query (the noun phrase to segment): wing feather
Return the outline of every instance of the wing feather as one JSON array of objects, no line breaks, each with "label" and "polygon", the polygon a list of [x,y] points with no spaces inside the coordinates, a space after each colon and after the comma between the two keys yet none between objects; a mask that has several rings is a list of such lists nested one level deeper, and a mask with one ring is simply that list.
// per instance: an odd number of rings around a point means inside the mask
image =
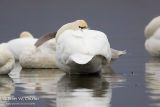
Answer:
[{"label": "wing feather", "polygon": [[43,36],[40,38],[38,40],[35,44],[36,47],[39,47],[40,46],[49,40],[55,38],[57,32],[53,32],[48,34],[44,36]]}]

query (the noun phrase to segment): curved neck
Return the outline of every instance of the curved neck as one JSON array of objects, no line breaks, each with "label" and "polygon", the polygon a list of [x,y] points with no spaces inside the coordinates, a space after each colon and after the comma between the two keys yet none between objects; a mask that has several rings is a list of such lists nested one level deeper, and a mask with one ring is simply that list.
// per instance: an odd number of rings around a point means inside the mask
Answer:
[{"label": "curved neck", "polygon": [[63,25],[57,32],[56,37],[56,41],[57,41],[60,35],[66,30],[71,28],[72,27],[72,23],[70,23]]}]

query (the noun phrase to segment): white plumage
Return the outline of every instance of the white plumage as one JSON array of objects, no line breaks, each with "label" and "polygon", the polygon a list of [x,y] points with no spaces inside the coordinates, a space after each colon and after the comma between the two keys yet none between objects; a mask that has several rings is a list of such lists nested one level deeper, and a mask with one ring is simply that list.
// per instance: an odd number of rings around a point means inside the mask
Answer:
[{"label": "white plumage", "polygon": [[14,66],[15,62],[15,60],[13,54],[8,50],[7,45],[8,44],[2,43],[4,44],[0,44],[0,74],[6,74],[10,73]]},{"label": "white plumage", "polygon": [[160,16],[155,18],[146,26],[145,31],[145,33],[144,31],[146,37],[145,46],[146,50],[153,56],[160,56]]},{"label": "white plumage", "polygon": [[26,37],[22,38],[19,38],[11,40],[7,43],[8,47],[8,48],[13,54],[16,60],[19,60],[19,57],[22,52],[26,47],[30,47],[34,45],[37,40],[38,39],[36,39],[32,37]]},{"label": "white plumage", "polygon": [[112,54],[111,56],[111,54],[110,45],[108,41],[107,36],[103,33],[99,31],[91,30],[86,30],[67,30],[62,33],[57,40],[56,51],[56,65],[64,71],[75,74],[84,73],[93,73],[97,72],[101,70],[102,66],[110,62]]},{"label": "white plumage", "polygon": [[24,49],[20,56],[19,60],[22,67],[25,68],[58,68],[56,67],[55,58],[55,51],[56,47],[55,43],[55,39],[52,39],[48,41],[43,44],[39,47],[37,49],[37,47],[33,45]]}]

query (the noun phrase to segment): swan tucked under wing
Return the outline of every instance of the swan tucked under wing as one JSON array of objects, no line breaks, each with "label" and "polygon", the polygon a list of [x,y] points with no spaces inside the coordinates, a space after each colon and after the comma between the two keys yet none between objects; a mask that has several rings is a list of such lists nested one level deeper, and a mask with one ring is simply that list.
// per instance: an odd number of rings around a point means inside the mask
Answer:
[{"label": "swan tucked under wing", "polygon": [[19,60],[19,57],[22,52],[24,49],[24,48],[29,47],[34,45],[37,40],[38,39],[33,38],[33,36],[28,32],[23,32],[20,34],[20,38],[15,39],[8,41],[7,45],[9,50],[11,51],[14,56],[16,60]]},{"label": "swan tucked under wing", "polygon": [[[55,39],[55,37],[57,33],[55,32],[53,32],[48,34],[44,36],[43,36],[40,38],[38,40],[35,44],[36,47],[38,47],[49,41],[51,39]],[[126,51],[121,51],[111,48],[112,55],[111,64],[121,56],[126,54]],[[55,47],[56,44],[55,43],[53,47]],[[54,51],[56,51],[55,49]]]},{"label": "swan tucked under wing", "polygon": [[153,56],[160,56],[160,16],[159,16],[155,18],[146,26],[144,33],[145,33],[146,40],[145,43],[145,47],[148,52]]},{"label": "swan tucked under wing", "polygon": [[6,43],[2,43],[4,44],[0,44],[0,74],[6,74],[10,73],[14,66],[15,62],[15,60],[13,54],[9,51]]},{"label": "swan tucked under wing", "polygon": [[58,36],[56,47],[56,63],[63,71],[75,74],[84,73],[95,73],[101,70],[102,66],[105,65],[110,62],[111,58],[111,54],[110,45],[108,41],[107,36],[103,33],[99,31],[84,29],[86,30],[66,30]]},{"label": "swan tucked under wing", "polygon": [[[29,32],[23,32],[20,34],[20,38],[14,39],[15,40],[11,40],[7,43],[7,47],[11,52],[14,56],[17,61],[18,59],[20,63],[23,68],[57,68],[55,62],[54,58],[56,46],[55,48],[55,39],[50,40],[39,47],[36,47],[35,44],[36,43],[38,39],[34,38]],[[42,42],[44,41],[39,41]]]},{"label": "swan tucked under wing", "polygon": [[20,63],[23,68],[57,68],[55,61],[55,49],[56,51],[55,39],[52,39],[46,42],[42,45],[38,47],[37,47],[34,45],[31,46],[24,49],[24,50],[21,54],[19,59]]}]

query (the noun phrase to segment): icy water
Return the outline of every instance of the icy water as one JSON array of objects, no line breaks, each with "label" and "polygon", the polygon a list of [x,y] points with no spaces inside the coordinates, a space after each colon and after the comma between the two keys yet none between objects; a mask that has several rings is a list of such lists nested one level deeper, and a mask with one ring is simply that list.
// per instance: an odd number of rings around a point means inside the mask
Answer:
[{"label": "icy water", "polygon": [[56,69],[22,69],[17,62],[14,69],[9,76],[0,76],[0,107],[160,107],[160,59],[155,58],[151,58],[149,54],[145,51],[144,44],[145,40],[144,33],[144,28],[153,17],[160,15],[160,0],[78,0],[80,1],[72,0],[60,1],[50,0],[4,0],[0,0],[0,42],[4,42],[18,37],[20,32],[26,30],[31,32],[35,37],[39,37],[49,32],[54,32],[63,24],[79,19],[83,19],[87,21],[90,28],[100,30],[107,34],[112,48],[123,50],[127,49],[127,55],[123,56],[114,63],[110,69],[114,74],[109,74],[86,76],[68,76]]}]

